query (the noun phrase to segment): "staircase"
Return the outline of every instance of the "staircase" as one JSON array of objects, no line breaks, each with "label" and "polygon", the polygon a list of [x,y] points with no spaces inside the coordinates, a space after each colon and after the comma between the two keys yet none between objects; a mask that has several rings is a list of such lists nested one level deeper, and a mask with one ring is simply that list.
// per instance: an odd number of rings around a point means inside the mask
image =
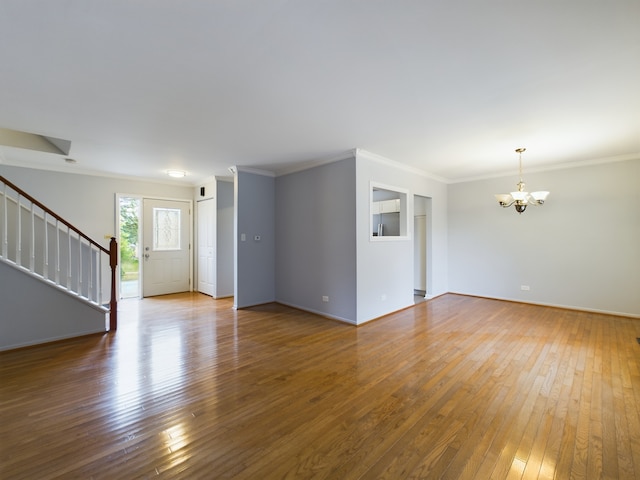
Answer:
[{"label": "staircase", "polygon": [[117,248],[116,239],[112,237],[107,249],[0,175],[0,351],[13,348],[117,328],[117,305],[115,291]]}]

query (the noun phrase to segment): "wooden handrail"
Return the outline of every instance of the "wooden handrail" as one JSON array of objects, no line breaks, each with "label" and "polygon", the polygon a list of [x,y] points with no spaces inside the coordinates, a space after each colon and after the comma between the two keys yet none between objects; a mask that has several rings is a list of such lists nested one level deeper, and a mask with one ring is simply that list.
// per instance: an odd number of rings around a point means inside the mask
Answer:
[{"label": "wooden handrail", "polygon": [[109,256],[109,262],[111,273],[110,312],[110,330],[117,330],[117,310],[116,287],[116,268],[118,263],[117,244],[115,237],[111,237],[110,241],[109,248],[104,247],[40,202],[4,177],[0,175],[0,181],[13,190],[20,196],[26,199],[43,210],[48,215],[52,217],[61,223],[101,251]]}]

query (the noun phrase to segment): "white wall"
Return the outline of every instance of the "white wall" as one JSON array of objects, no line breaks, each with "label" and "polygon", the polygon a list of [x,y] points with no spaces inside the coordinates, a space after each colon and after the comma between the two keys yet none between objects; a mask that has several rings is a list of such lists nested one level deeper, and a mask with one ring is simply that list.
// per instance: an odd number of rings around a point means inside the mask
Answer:
[{"label": "white wall", "polygon": [[[537,173],[523,174],[528,191],[547,190],[551,192],[544,206],[528,208],[521,216],[512,209],[500,209],[492,194],[513,191],[518,178],[514,176],[449,185],[449,267],[450,291],[459,293],[605,312],[640,316],[640,164],[640,160],[619,162]],[[530,291],[521,291],[521,285],[529,285]]]},{"label": "white wall", "polygon": [[[447,185],[437,181],[407,170],[391,162],[366,152],[358,150],[356,160],[357,256],[357,323],[362,323],[403,308],[413,305],[413,205],[414,195],[431,198],[431,216],[427,232],[427,242],[430,247],[427,263],[427,294],[431,297],[446,293],[448,289],[447,259]],[[408,238],[388,241],[372,241],[370,237],[370,227],[369,208],[371,181],[407,190],[409,227]]]},{"label": "white wall", "polygon": [[[279,302],[351,323],[356,323],[356,249],[355,163],[354,157],[276,178],[276,298]],[[327,302],[323,301],[323,296],[329,297]]]}]

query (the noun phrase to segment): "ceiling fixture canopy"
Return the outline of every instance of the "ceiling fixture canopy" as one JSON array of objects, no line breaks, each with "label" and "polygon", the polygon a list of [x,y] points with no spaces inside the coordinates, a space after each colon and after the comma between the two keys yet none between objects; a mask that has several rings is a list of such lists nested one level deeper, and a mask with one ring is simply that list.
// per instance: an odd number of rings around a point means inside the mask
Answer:
[{"label": "ceiling fixture canopy", "polygon": [[515,150],[519,155],[519,181],[517,184],[518,190],[507,194],[496,194],[495,196],[501,206],[507,208],[513,205],[518,213],[523,213],[528,205],[543,205],[550,192],[546,191],[538,191],[530,193],[524,191],[525,185],[522,178],[522,153],[527,149],[523,148],[519,148]]}]

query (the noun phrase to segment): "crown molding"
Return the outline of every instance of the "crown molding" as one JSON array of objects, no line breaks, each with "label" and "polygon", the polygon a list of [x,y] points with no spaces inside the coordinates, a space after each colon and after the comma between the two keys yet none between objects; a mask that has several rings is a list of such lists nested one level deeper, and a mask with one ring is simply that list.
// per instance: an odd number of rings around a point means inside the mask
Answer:
[{"label": "crown molding", "polygon": [[356,157],[360,157],[396,168],[420,176],[443,183],[450,183],[449,179],[435,175],[423,170],[410,166],[398,162],[362,149],[355,149]]},{"label": "crown molding", "polygon": [[[538,167],[526,168],[525,174],[539,173],[558,170],[571,169],[604,164],[615,163],[625,161],[640,160],[640,152],[635,153],[625,154],[616,156],[599,158],[581,161],[561,163]],[[450,180],[446,183],[454,184],[485,180],[497,178],[502,178],[514,175],[514,171],[512,171],[471,177],[467,177],[460,179]]]},{"label": "crown molding", "polygon": [[33,170],[45,171],[66,174],[108,178],[120,180],[158,184],[165,185],[186,187],[191,188],[197,186],[197,184],[184,179],[176,180],[167,180],[113,173],[111,173],[84,168],[76,164],[72,165],[43,165],[37,164],[21,163],[13,161],[3,161],[0,165],[10,167]]},{"label": "crown molding", "polygon": [[355,158],[357,149],[353,149],[342,152],[326,157],[300,162],[290,165],[289,165],[277,170],[277,176],[282,176],[303,171],[324,165],[352,158]]},{"label": "crown molding", "polygon": [[232,166],[228,169],[234,176],[241,172],[245,173],[249,173],[263,176],[274,177],[277,175],[273,172],[268,170],[259,169],[250,167],[238,166]]}]

